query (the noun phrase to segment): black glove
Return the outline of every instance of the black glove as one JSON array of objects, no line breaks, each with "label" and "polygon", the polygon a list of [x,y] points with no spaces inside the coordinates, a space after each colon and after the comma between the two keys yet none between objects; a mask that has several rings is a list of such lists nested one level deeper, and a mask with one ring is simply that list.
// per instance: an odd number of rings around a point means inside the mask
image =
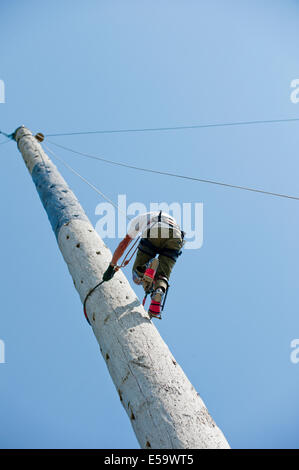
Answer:
[{"label": "black glove", "polygon": [[108,281],[112,279],[115,273],[115,271],[114,267],[110,264],[105,272],[104,271],[103,277],[103,281]]}]

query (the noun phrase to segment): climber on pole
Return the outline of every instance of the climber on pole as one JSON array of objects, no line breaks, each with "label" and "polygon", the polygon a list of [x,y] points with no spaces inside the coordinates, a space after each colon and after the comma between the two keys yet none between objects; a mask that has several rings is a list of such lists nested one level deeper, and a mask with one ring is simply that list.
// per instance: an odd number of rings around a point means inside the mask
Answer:
[{"label": "climber on pole", "polygon": [[138,285],[142,284],[145,291],[145,299],[148,294],[152,295],[149,310],[150,317],[161,318],[161,311],[163,307],[169,284],[170,275],[178,257],[181,255],[181,250],[184,243],[184,233],[180,228],[175,219],[165,212],[156,212],[148,212],[135,217],[131,222],[126,236],[119,244],[114,253],[111,262],[103,276],[103,281],[109,281],[118,269],[117,262],[121,257],[133,239],[140,235],[140,240],[135,261],[132,270],[133,281]]}]

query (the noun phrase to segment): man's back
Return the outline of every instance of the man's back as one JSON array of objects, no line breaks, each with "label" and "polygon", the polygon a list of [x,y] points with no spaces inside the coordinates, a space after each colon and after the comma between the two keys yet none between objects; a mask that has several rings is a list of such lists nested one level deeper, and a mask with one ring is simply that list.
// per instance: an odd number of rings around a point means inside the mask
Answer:
[{"label": "man's back", "polygon": [[161,238],[168,238],[170,228],[174,230],[176,237],[180,237],[181,233],[178,225],[174,218],[165,212],[152,211],[141,214],[134,218],[131,222],[128,230],[128,234],[130,238],[134,238],[140,233],[142,238],[157,238],[158,230]]}]

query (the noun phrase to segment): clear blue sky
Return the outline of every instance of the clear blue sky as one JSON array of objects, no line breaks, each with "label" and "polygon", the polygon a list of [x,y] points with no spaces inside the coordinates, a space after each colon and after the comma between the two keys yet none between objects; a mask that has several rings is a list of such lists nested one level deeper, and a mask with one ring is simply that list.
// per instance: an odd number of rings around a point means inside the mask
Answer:
[{"label": "clear blue sky", "polygon": [[[0,7],[0,77],[6,84],[6,104],[0,104],[0,129],[10,133],[23,123],[34,132],[48,133],[85,130],[174,126],[206,123],[299,117],[299,105],[290,101],[290,82],[298,77],[299,3],[291,0],[195,1],[63,1],[3,0]],[[299,271],[298,266],[299,202],[140,173],[83,159],[59,150],[60,155],[111,198],[125,193],[129,202],[202,202],[204,206],[204,245],[199,251],[186,250],[175,267],[164,320],[155,324],[233,448],[299,448],[299,365],[290,361],[290,341],[299,337],[298,304]],[[0,145],[1,170],[1,298],[0,337],[6,345],[6,363],[0,365],[0,448],[22,448],[137,448],[138,444],[111,380],[95,339],[83,316],[82,307],[33,184],[15,144]],[[244,127],[215,128],[174,132],[57,137],[56,142],[114,160],[274,191],[298,195],[298,122]],[[99,220],[94,209],[101,199],[77,178],[58,165],[94,224]],[[113,250],[119,240],[108,241]]]}]

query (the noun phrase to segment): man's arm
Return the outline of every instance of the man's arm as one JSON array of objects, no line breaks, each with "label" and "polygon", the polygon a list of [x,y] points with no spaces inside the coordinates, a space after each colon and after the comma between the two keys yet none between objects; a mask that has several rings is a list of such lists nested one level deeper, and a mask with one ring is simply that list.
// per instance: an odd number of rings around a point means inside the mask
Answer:
[{"label": "man's arm", "polygon": [[118,246],[114,252],[110,265],[112,266],[116,266],[117,262],[121,257],[128,246],[132,240],[132,239],[129,235],[125,235],[127,236],[120,242]]},{"label": "man's arm", "polygon": [[127,236],[120,242],[113,255],[111,262],[103,275],[103,281],[109,281],[114,275],[117,270],[116,266],[117,262],[124,252],[128,246],[132,239],[129,235],[125,235]]}]

